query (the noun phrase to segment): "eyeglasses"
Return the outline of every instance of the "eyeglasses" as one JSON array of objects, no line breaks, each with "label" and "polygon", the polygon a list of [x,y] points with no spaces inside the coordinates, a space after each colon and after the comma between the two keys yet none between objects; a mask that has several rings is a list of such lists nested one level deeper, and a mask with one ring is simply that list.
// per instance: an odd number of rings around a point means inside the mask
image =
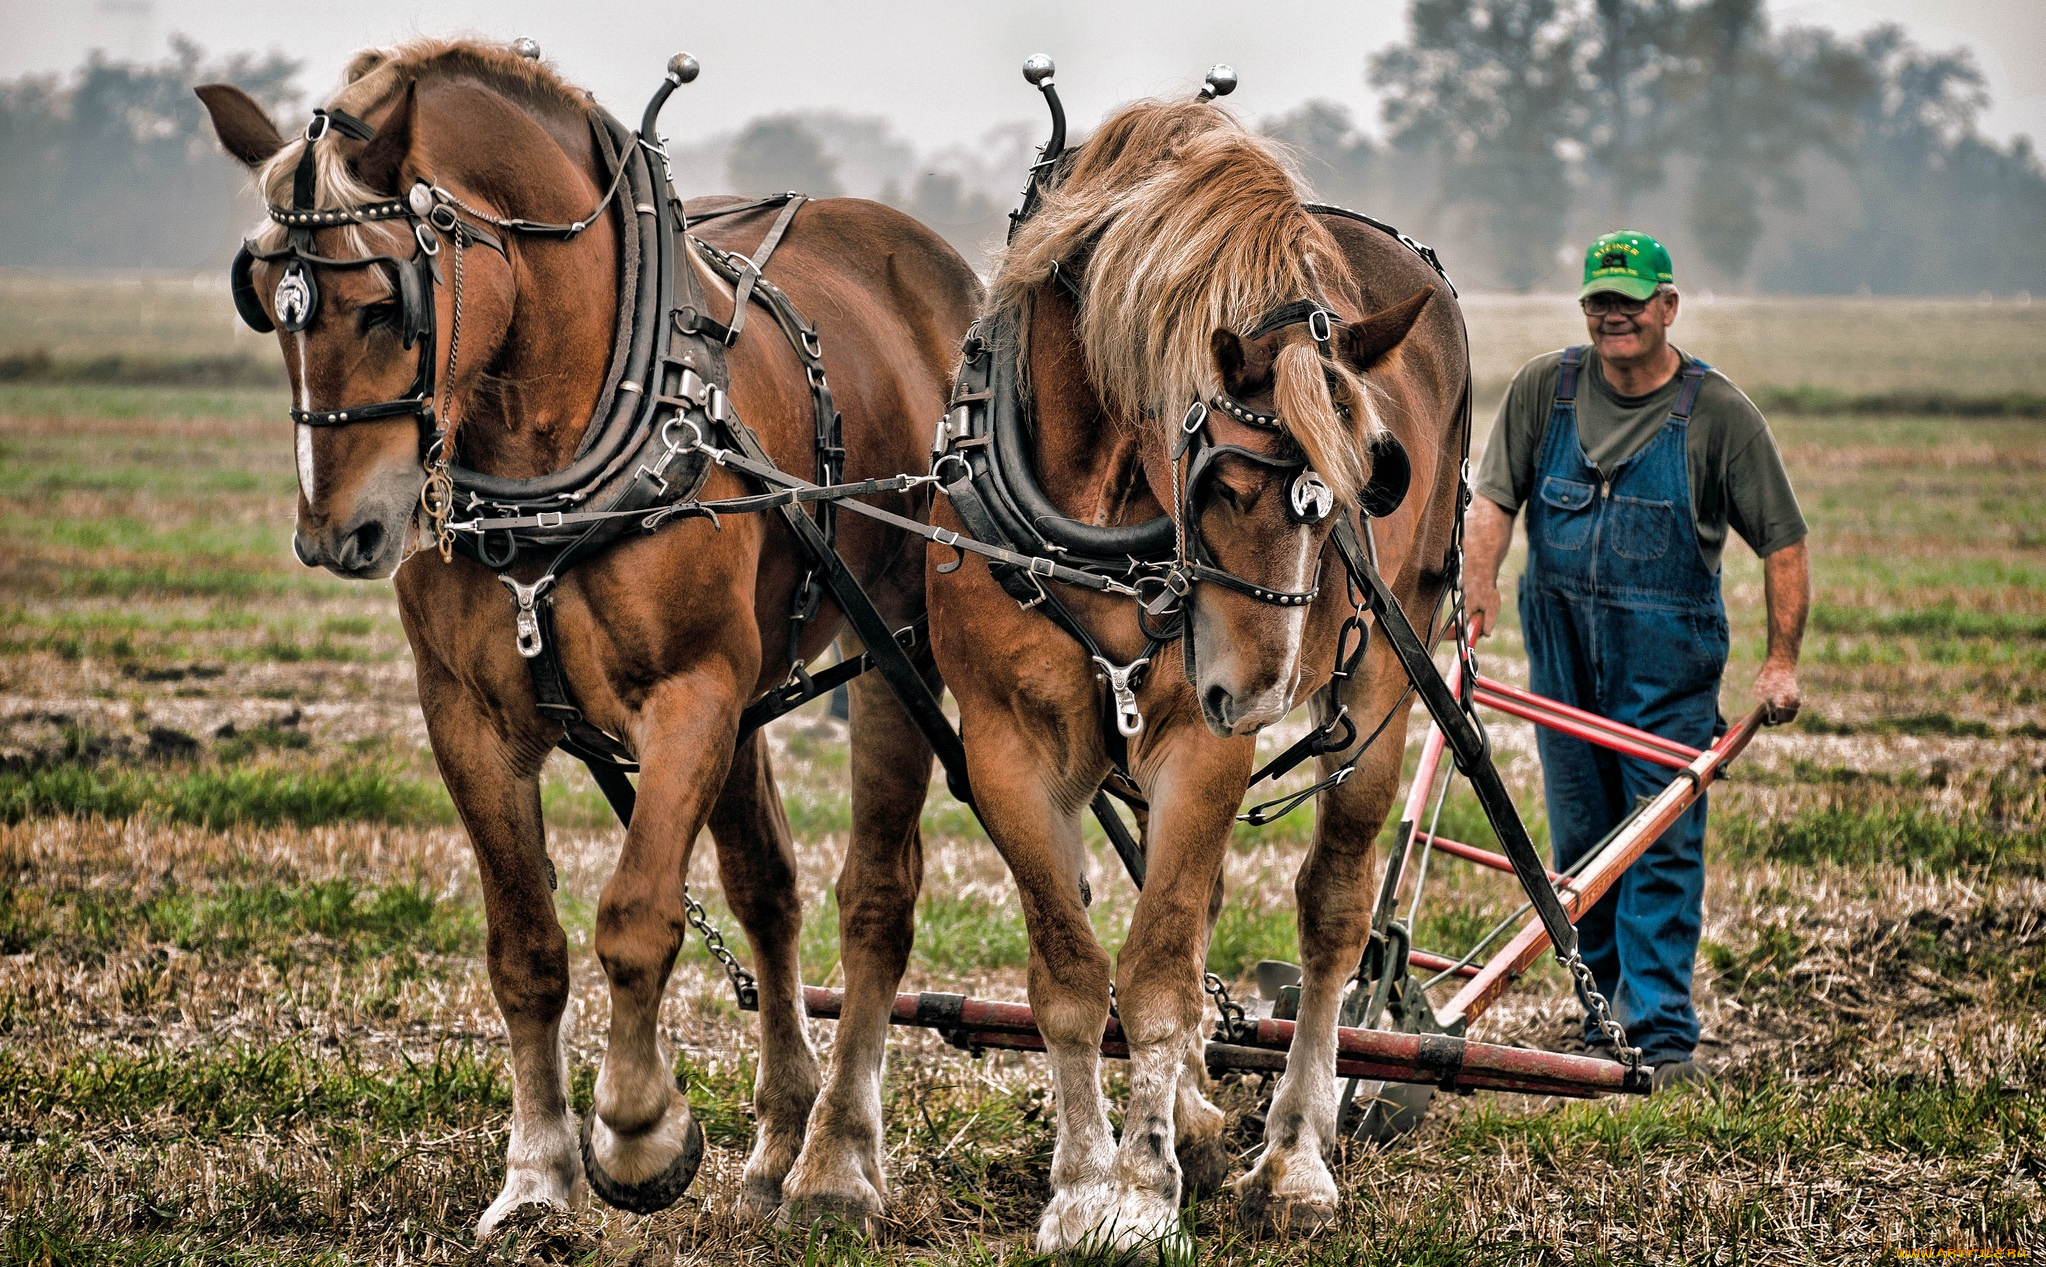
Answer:
[{"label": "eyeglasses", "polygon": [[1616,312],[1627,317],[1636,316],[1643,312],[1651,300],[1635,299],[1610,292],[1602,292],[1581,298],[1580,307],[1586,315],[1597,317]]}]

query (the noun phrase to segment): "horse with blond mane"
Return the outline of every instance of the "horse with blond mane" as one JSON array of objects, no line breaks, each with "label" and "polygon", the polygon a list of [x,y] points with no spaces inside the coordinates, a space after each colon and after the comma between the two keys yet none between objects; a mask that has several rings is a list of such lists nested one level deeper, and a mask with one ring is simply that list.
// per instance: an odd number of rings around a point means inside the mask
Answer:
[{"label": "horse with blond mane", "polygon": [[[302,560],[354,578],[394,577],[434,755],[475,849],[488,923],[489,978],[510,1036],[513,1094],[506,1180],[477,1225],[486,1235],[520,1203],[578,1204],[591,1185],[611,1203],[644,1213],[674,1202],[695,1174],[704,1144],[656,1027],[665,987],[688,925],[691,846],[708,824],[726,894],[755,952],[761,1049],[741,1201],[754,1214],[834,1208],[845,1192],[882,1189],[881,1054],[922,864],[917,826],[933,750],[886,686],[869,676],[853,686],[853,837],[838,887],[848,1000],[827,1085],[803,1030],[793,849],[763,738],[741,715],[838,635],[845,594],[802,600],[822,556],[797,547],[825,522],[787,500],[772,514],[648,514],[683,497],[708,505],[759,493],[712,445],[756,446],[757,464],[873,482],[874,504],[920,516],[923,498],[894,473],[922,469],[979,282],[937,235],[886,207],[850,199],[691,202],[686,224],[662,174],[667,158],[524,50],[426,41],[355,58],[342,91],[291,140],[238,88],[200,88],[221,142],[254,172],[272,217],[236,263],[235,300],[252,326],[277,329],[294,397],[299,495],[294,547]],[[642,766],[621,853],[595,913],[595,949],[610,983],[610,1036],[579,1141],[561,1033],[570,973],[541,816],[540,769],[563,736],[615,749]],[[837,526],[835,550],[890,631],[912,626],[924,609],[921,553],[900,529],[860,518]],[[448,539],[453,512],[502,525],[446,551],[411,551],[425,494],[429,533]],[[696,66],[678,56],[644,123]],[[772,310],[739,338],[749,302]],[[589,549],[583,523],[618,534]]]},{"label": "horse with blond mane", "polygon": [[[1062,557],[1122,558],[1145,603],[1000,567],[935,560],[928,580],[936,660],[956,698],[977,807],[1018,883],[1031,942],[1027,989],[1056,1083],[1057,1142],[1038,1248],[1183,1251],[1177,1209],[1183,1186],[1215,1190],[1226,1176],[1222,1113],[1203,1096],[1204,955],[1222,899],[1222,858],[1251,775],[1256,733],[1304,702],[1322,725],[1344,712],[1360,722],[1318,756],[1324,773],[1355,764],[1321,796],[1313,841],[1296,883],[1303,975],[1297,1034],[1268,1116],[1262,1155],[1236,1186],[1249,1225],[1304,1230],[1331,1218],[1338,1195],[1324,1154],[1336,1138],[1336,1012],[1370,930],[1375,838],[1397,791],[1408,679],[1382,637],[1357,644],[1364,620],[1328,545],[1339,524],[1372,512],[1362,531],[1404,609],[1432,611],[1452,569],[1468,357],[1455,299],[1413,249],[1357,218],[1312,211],[1277,150],[1208,100],[1136,103],[1114,114],[1052,173],[1002,258],[967,358],[993,366],[956,400],[1015,399],[1025,421],[949,450],[964,470],[938,520],[975,538],[1002,528]],[[1080,819],[1107,779],[1142,804],[1142,888],[1121,954],[1113,966],[1089,924]],[[1131,1055],[1130,1093],[1118,1144],[1099,1085],[1100,1042],[1113,1010]]]}]

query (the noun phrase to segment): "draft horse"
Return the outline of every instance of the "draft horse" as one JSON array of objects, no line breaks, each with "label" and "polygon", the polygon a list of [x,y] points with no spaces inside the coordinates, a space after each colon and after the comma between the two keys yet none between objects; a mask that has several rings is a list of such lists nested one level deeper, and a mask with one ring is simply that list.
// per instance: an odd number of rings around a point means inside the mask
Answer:
[{"label": "draft horse", "polygon": [[[840,631],[842,602],[819,589],[796,537],[823,528],[824,511],[712,516],[686,506],[760,493],[708,450],[733,445],[781,468],[852,481],[923,468],[958,344],[981,296],[976,276],[937,235],[886,207],[850,199],[692,202],[693,240],[671,195],[651,126],[667,93],[696,72],[680,55],[646,116],[644,143],[523,49],[428,41],[355,57],[341,90],[300,137],[286,138],[250,97],[227,84],[200,88],[221,143],[253,171],[272,216],[235,265],[235,299],[251,325],[278,330],[295,403],[298,558],[351,578],[394,578],[435,758],[475,849],[488,921],[488,973],[509,1033],[514,1092],[506,1182],[477,1225],[486,1234],[519,1203],[577,1204],[590,1184],[610,1202],[645,1213],[674,1201],[698,1168],[703,1142],[656,1029],[664,988],[688,925],[684,885],[694,840],[709,825],[724,886],[757,963],[761,1052],[743,1200],[754,1213],[815,1208],[883,1188],[879,1091],[889,1000],[908,951],[931,748],[884,685],[869,676],[853,687],[853,840],[839,884],[848,1004],[827,1086],[803,1031],[793,850],[764,741],[741,715]],[[595,946],[610,983],[611,1023],[588,1122],[570,1112],[561,1026],[569,985],[567,942],[554,908],[538,781],[544,760],[563,739],[640,763],[635,809],[596,915]],[[836,524],[835,549],[891,630],[911,626],[923,612],[923,566],[914,536],[863,519]],[[918,517],[926,494],[899,486],[873,502]]]},{"label": "draft horse", "polygon": [[[1468,354],[1454,297],[1417,253],[1359,218],[1311,211],[1275,149],[1206,99],[1129,105],[1047,172],[1001,262],[968,350],[960,407],[995,411],[989,434],[959,448],[938,521],[975,539],[1001,534],[1137,589],[1143,601],[1002,566],[934,558],[928,579],[936,660],[956,699],[977,808],[1018,882],[1031,945],[1027,988],[1056,1082],[1057,1142],[1037,1246],[1184,1251],[1176,1215],[1183,1181],[1213,1190],[1226,1175],[1221,1113],[1201,1095],[1204,954],[1220,904],[1223,855],[1251,773],[1256,733],[1305,701],[1319,724],[1346,710],[1356,727],[1319,759],[1325,775],[1364,751],[1351,776],[1320,797],[1313,841],[1296,881],[1303,976],[1298,1029],[1255,1167],[1235,1185],[1247,1223],[1301,1231],[1331,1217],[1338,1196],[1324,1153],[1336,1137],[1336,1012],[1369,933],[1377,834],[1397,790],[1408,704],[1406,675],[1383,638],[1358,639],[1369,627],[1330,540],[1347,518],[1407,611],[1433,611],[1453,561]],[[1143,888],[1114,968],[1088,922],[1080,816],[1109,779],[1143,803]],[[1112,1006],[1130,1047],[1130,1094],[1118,1145],[1099,1084],[1099,1046]]]}]

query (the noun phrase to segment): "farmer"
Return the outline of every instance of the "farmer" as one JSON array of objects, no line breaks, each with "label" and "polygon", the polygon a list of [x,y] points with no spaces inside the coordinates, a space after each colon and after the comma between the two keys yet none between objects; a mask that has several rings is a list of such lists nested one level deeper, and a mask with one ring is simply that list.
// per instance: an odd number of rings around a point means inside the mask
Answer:
[{"label": "farmer", "polygon": [[[1807,527],[1762,413],[1731,381],[1667,341],[1680,304],[1667,251],[1646,233],[1619,231],[1598,238],[1587,251],[1580,300],[1591,344],[1539,356],[1519,369],[1498,412],[1468,516],[1468,607],[1479,633],[1490,634],[1501,610],[1497,579],[1518,509],[1527,506],[1528,563],[1517,596],[1533,691],[1699,749],[1725,730],[1717,702],[1729,647],[1719,568],[1729,526],[1763,559],[1768,620],[1767,655],[1752,691],[1779,722],[1795,716],[1801,699],[1795,673],[1809,602]],[[1701,924],[1706,804],[1702,796],[1578,923],[1583,958],[1661,1087],[1710,1077],[1693,1058],[1700,1033],[1690,991]],[[1538,738],[1556,865],[1563,870],[1598,845],[1640,799],[1667,787],[1672,771],[1541,727]],[[1581,1027],[1584,1049],[1611,1058],[1610,1043],[1587,1015]]]}]

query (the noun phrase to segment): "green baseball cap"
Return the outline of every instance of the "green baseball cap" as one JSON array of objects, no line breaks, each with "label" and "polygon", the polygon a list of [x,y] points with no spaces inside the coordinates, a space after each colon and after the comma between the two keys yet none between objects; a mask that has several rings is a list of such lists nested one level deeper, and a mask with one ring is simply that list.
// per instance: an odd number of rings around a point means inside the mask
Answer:
[{"label": "green baseball cap", "polygon": [[1672,266],[1667,250],[1653,237],[1636,231],[1620,230],[1599,237],[1588,248],[1585,259],[1583,285],[1579,298],[1603,291],[1616,292],[1641,301],[1649,298],[1659,284],[1673,282]]}]

